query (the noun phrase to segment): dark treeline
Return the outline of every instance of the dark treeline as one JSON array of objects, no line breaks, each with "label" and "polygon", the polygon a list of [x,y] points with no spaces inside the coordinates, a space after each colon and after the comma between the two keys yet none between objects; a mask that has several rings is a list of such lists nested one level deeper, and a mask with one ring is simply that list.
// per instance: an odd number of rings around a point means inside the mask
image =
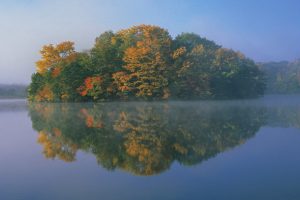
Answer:
[{"label": "dark treeline", "polygon": [[299,94],[300,92],[300,60],[295,60],[297,61],[291,62],[286,61],[278,62],[260,63],[259,65],[265,74],[267,87],[266,89],[266,93],[273,94]]},{"label": "dark treeline", "polygon": [[27,94],[27,86],[23,85],[11,84],[0,84],[0,98],[26,98]]},{"label": "dark treeline", "polygon": [[75,52],[73,43],[68,41],[55,45],[45,45],[41,51],[41,59],[36,63],[37,71],[32,77],[32,81],[29,88],[28,98],[33,101],[94,101],[117,100],[151,100],[174,99],[221,99],[250,98],[257,97],[263,94],[265,89],[263,74],[255,63],[240,53],[220,46],[211,41],[192,33],[182,33],[173,39],[166,30],[157,26],[141,25],[116,32],[108,31],[96,38],[95,43],[91,50],[84,52]]}]

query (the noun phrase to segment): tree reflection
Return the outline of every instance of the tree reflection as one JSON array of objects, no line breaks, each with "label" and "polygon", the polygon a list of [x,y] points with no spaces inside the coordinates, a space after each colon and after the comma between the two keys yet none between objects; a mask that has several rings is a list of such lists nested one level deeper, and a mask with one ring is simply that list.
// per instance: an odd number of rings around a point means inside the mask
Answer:
[{"label": "tree reflection", "polygon": [[267,121],[268,126],[275,127],[287,127],[300,128],[300,107],[295,105],[290,105],[292,106],[279,106],[275,108],[269,108],[268,117],[268,123]]},{"label": "tree reflection", "polygon": [[89,152],[95,155],[99,164],[108,170],[122,169],[137,175],[151,175],[163,172],[169,168],[174,161],[184,165],[194,165],[212,157],[219,153],[243,143],[249,138],[253,136],[266,121],[265,109],[257,107],[249,106],[221,105],[217,103],[204,103],[200,105],[196,103],[135,103],[75,104],[29,104],[33,128],[39,132],[38,141],[44,148],[43,152],[46,158],[56,158],[66,161],[74,161],[78,150]]}]

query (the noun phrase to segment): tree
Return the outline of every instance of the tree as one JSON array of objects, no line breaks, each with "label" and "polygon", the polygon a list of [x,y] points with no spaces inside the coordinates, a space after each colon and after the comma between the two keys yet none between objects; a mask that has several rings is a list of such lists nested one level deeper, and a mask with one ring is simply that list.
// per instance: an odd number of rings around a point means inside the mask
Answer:
[{"label": "tree", "polygon": [[32,101],[36,100],[35,99],[35,97],[38,92],[45,84],[45,80],[42,75],[38,73],[34,73],[31,77],[31,82],[28,88],[28,99]]},{"label": "tree", "polygon": [[61,79],[58,79],[64,66],[68,65],[76,60],[77,54],[74,49],[74,43],[69,41],[65,41],[56,45],[49,44],[51,45],[45,45],[40,52],[42,58],[36,62],[37,72],[32,77],[32,81],[29,87],[29,99],[39,101],[60,101],[62,98],[62,84]]},{"label": "tree", "polygon": [[68,41],[55,45],[51,45],[53,44],[43,46],[42,50],[40,52],[42,57],[41,60],[40,60],[36,62],[37,72],[41,74],[45,74],[47,71],[52,70],[53,76],[55,77],[59,74],[61,65],[63,64],[72,62],[76,56],[76,53],[74,49],[74,43],[69,41]]},{"label": "tree", "polygon": [[[92,64],[89,70],[93,71],[95,77],[101,77],[101,86],[93,84],[99,89],[101,88],[101,92],[95,92],[89,93],[94,100],[105,99],[113,99],[116,95],[116,89],[113,83],[113,78],[112,74],[122,69],[123,61],[122,62],[123,52],[120,48],[120,43],[115,34],[111,31],[107,31],[102,34],[96,38],[94,47],[92,48],[90,52]],[[90,80],[87,77],[86,81]],[[82,86],[83,88],[87,86]],[[80,94],[84,94],[84,92]]]},{"label": "tree", "polygon": [[266,81],[267,85],[266,92],[270,94],[296,94],[300,93],[300,60],[296,60],[291,62],[283,61],[279,62],[275,62],[259,63],[261,70],[265,73],[266,77]]},{"label": "tree", "polygon": [[[117,33],[118,37],[122,39],[123,46],[128,46],[125,50],[123,60],[125,63],[124,68],[126,72],[121,74],[117,72],[118,74],[127,77],[125,78],[114,78],[118,85],[126,85],[128,89],[134,96],[149,99],[158,99],[164,96],[168,85],[168,80],[166,76],[168,68],[170,67],[171,38],[168,32],[160,27],[147,25],[142,25],[138,26],[135,26],[129,29],[121,31]],[[125,80],[125,83],[120,83],[119,79]],[[124,89],[118,88],[122,91]]]},{"label": "tree", "polygon": [[210,80],[210,73],[209,69],[212,63],[215,51],[220,47],[212,41],[207,40],[195,34],[191,33],[183,33],[175,38],[173,45],[174,53],[173,51],[174,67],[174,71],[172,72],[170,77],[174,77],[172,81],[172,91],[177,98],[183,98],[187,99],[192,98],[206,98],[211,95]]},{"label": "tree", "polygon": [[86,96],[84,96],[80,95],[80,93],[79,88],[83,85],[86,78],[90,76],[93,76],[94,72],[92,71],[91,70],[92,63],[89,54],[85,53],[78,53],[75,60],[71,63],[67,64],[63,67],[61,72],[59,76],[54,79],[56,80],[52,80],[53,84],[55,87],[60,100],[65,101],[83,101],[90,100],[93,98]]},{"label": "tree", "polygon": [[211,67],[211,72],[212,76],[211,85],[213,93],[216,98],[243,98],[256,97],[263,94],[264,88],[264,80],[263,75],[256,64],[252,61],[248,59],[242,54],[239,52],[235,52],[230,49],[221,48],[216,51],[214,61]]}]

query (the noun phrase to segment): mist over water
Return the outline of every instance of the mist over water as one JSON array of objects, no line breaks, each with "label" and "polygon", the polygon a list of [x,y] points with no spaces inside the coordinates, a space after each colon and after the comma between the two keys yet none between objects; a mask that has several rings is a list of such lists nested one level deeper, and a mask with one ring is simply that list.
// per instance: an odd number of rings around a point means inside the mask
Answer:
[{"label": "mist over water", "polygon": [[300,173],[298,171],[300,164],[298,157],[300,136],[300,97],[296,95],[289,96],[269,96],[254,100],[222,101],[160,102],[66,103],[28,103],[23,100],[0,100],[1,131],[0,154],[1,165],[0,198],[7,199],[27,198],[34,199],[100,199],[130,199],[134,198],[153,199],[181,199],[187,196],[191,199],[199,199],[200,196],[206,199],[296,199],[300,197],[299,188]]}]

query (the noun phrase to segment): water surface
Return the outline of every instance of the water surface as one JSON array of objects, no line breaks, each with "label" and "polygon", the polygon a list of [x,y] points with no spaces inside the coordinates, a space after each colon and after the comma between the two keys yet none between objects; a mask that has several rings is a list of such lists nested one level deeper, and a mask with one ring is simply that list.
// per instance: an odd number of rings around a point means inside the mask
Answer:
[{"label": "water surface", "polygon": [[225,101],[164,102],[96,103],[51,104],[43,103],[28,104],[23,100],[0,100],[1,137],[0,144],[0,199],[171,199],[300,199],[300,96],[268,96],[257,100]]}]

